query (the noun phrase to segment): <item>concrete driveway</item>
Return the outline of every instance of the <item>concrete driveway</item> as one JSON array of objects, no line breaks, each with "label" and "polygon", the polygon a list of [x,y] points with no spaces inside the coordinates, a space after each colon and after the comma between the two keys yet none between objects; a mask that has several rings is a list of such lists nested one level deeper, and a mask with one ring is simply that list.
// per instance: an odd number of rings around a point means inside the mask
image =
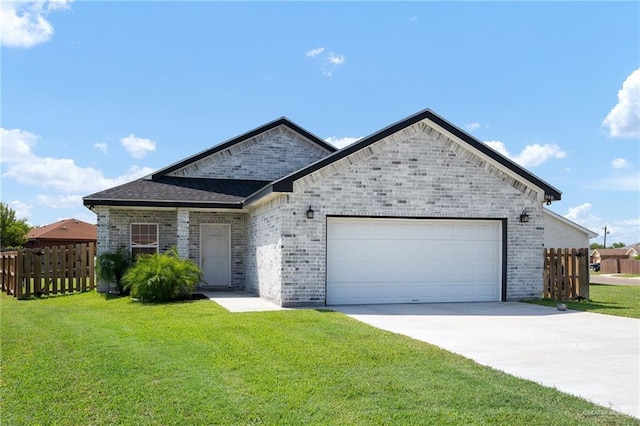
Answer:
[{"label": "concrete driveway", "polygon": [[640,418],[640,320],[570,310],[562,312],[554,308],[515,302],[491,302],[487,303],[414,304],[331,306],[335,310],[376,327],[427,342],[472,359],[481,364],[579,396],[600,405]]}]

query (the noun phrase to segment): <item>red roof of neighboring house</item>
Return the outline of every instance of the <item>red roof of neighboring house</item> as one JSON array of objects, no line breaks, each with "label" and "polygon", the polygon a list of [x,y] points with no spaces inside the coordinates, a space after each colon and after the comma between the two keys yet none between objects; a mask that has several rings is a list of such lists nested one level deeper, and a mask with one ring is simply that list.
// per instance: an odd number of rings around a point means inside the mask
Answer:
[{"label": "red roof of neighboring house", "polygon": [[54,240],[95,241],[97,238],[97,226],[72,218],[66,219],[44,226],[31,229],[28,234],[28,240]]}]

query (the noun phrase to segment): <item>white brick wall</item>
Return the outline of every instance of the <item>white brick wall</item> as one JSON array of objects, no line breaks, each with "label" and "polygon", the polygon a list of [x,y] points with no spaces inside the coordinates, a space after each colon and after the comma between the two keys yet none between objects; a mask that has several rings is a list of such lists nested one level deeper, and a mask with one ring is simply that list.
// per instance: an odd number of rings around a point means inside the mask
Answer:
[{"label": "white brick wall", "polygon": [[263,180],[274,180],[291,173],[327,155],[327,151],[312,143],[284,126],[278,127],[237,144],[226,150],[221,151],[183,168],[171,173],[172,176],[181,176],[211,178],[221,178]]},{"label": "white brick wall", "polygon": [[285,197],[281,197],[273,201],[268,202],[253,210],[247,222],[247,243],[245,285],[246,289],[254,292],[264,298],[279,304],[282,304],[282,292],[281,288],[282,276],[282,235],[281,210]]},{"label": "white brick wall", "polygon": [[[512,177],[446,138],[436,138],[420,129],[405,129],[406,139],[392,137],[356,155],[358,161],[349,158],[342,160],[343,164],[352,164],[345,169],[335,164],[296,183],[293,194],[280,196],[281,250],[281,304],[286,305],[321,305],[325,303],[326,227],[326,215],[450,218],[486,218],[507,219],[507,298],[540,297],[542,288],[542,262],[543,227],[542,208],[535,190],[515,181]],[[519,223],[519,215],[526,206],[530,215],[530,223]],[[309,221],[304,214],[310,204],[315,211],[315,218]],[[254,216],[252,220],[260,220],[260,216]]]}]

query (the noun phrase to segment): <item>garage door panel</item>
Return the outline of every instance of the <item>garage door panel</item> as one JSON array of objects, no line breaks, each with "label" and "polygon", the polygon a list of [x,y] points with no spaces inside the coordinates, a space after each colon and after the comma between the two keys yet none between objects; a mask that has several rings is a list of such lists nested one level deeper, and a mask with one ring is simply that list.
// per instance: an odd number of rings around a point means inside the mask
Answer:
[{"label": "garage door panel", "polygon": [[500,301],[501,285],[501,228],[499,221],[376,219],[367,218],[329,218],[327,232],[327,304],[336,304],[442,302],[469,301]]}]

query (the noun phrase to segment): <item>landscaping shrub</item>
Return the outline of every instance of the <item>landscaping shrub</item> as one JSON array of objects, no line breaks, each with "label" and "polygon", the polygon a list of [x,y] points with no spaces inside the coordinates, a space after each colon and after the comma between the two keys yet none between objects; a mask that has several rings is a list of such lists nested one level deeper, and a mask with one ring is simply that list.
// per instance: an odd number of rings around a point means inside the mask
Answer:
[{"label": "landscaping shrub", "polygon": [[129,289],[132,297],[145,301],[162,302],[188,298],[196,284],[200,281],[202,270],[191,261],[179,258],[175,248],[171,248],[164,254],[156,254],[139,255],[133,267],[128,270],[124,277],[125,289]]},{"label": "landscaping shrub", "polygon": [[119,295],[124,295],[128,294],[128,290],[124,288],[123,278],[127,271],[133,264],[131,255],[125,246],[121,246],[114,252],[104,253],[97,257],[96,270],[98,279],[104,281],[116,284]]}]

